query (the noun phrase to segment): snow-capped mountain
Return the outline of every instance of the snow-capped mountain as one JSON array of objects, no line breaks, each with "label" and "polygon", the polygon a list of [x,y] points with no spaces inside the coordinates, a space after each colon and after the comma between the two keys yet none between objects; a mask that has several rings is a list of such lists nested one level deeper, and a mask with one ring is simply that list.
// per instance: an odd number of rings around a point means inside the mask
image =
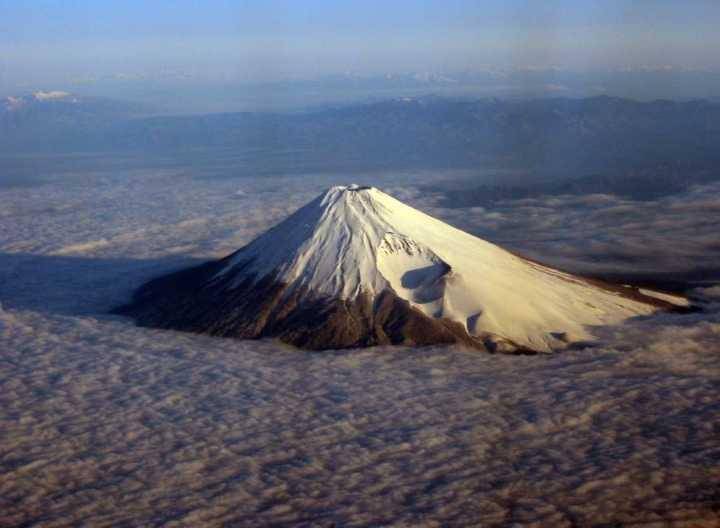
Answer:
[{"label": "snow-capped mountain", "polygon": [[13,96],[6,97],[2,100],[3,104],[4,110],[9,112],[21,110],[30,106],[45,103],[53,103],[55,102],[69,104],[78,104],[84,101],[80,98],[67,92],[55,90],[49,91],[36,91],[29,95]]},{"label": "snow-capped mountain", "polygon": [[577,341],[592,340],[592,326],[617,324],[628,318],[687,303],[681,298],[667,297],[660,298],[645,290],[609,285],[577,277],[522,258],[407,206],[376,188],[355,186],[333,187],[240,250],[223,259],[151,281],[138,291],[132,304],[119,310],[136,318],[139,324],[244,338],[275,337],[298,346],[315,349],[394,344],[460,343],[493,351],[551,352]]}]

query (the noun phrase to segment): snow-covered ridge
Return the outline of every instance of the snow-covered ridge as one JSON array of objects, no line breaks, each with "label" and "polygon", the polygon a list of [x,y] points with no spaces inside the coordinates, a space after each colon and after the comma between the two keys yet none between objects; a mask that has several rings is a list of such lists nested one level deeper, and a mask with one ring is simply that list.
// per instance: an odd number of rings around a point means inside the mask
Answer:
[{"label": "snow-covered ridge", "polygon": [[688,299],[681,296],[666,293],[658,292],[641,288],[638,291],[643,295],[650,297],[656,298],[673,305],[681,307],[689,307],[691,304]]},{"label": "snow-covered ridge", "polygon": [[649,314],[657,310],[655,306],[591,284],[579,278],[523,259],[408,206],[375,188],[354,185],[333,187],[282,222],[231,256],[226,267],[217,275],[216,280],[239,265],[245,266],[241,276],[254,275],[257,280],[268,275],[289,286],[288,291],[304,290],[314,295],[351,300],[362,294],[372,299],[389,288],[428,316],[446,318],[461,323],[471,335],[511,342],[531,349],[548,351],[566,346],[568,342],[592,338],[589,327],[618,323],[630,317]]},{"label": "snow-covered ridge", "polygon": [[65,91],[53,90],[51,91],[38,91],[33,93],[33,96],[36,100],[41,101],[68,99],[73,95]]},{"label": "snow-covered ridge", "polygon": [[5,110],[10,111],[18,110],[28,105],[57,102],[72,103],[79,103],[81,99],[68,92],[54,90],[52,91],[36,91],[30,95],[18,96],[8,96],[3,99]]}]

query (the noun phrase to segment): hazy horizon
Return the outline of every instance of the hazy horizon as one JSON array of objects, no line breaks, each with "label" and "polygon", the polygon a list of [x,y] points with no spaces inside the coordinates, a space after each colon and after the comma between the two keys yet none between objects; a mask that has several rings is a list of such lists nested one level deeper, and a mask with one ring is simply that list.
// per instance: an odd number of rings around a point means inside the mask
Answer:
[{"label": "hazy horizon", "polygon": [[[720,47],[716,26],[720,23],[720,5],[707,1],[676,3],[661,1],[633,2],[628,0],[571,2],[567,0],[539,3],[520,0],[479,2],[456,0],[448,2],[331,2],[316,0],[300,3],[276,1],[262,3],[213,0],[206,2],[60,2],[46,1],[22,4],[5,0],[0,7],[0,95],[15,95],[40,90],[65,90],[81,94],[120,97],[164,105],[174,111],[196,112],[302,106],[344,99],[332,82],[339,78],[349,82],[341,87],[363,97],[412,91],[413,86],[389,83],[354,87],[351,80],[415,75],[420,89],[432,93],[513,96],[554,94],[579,95],[607,94],[641,99],[714,97],[720,95],[720,60],[714,50]],[[275,86],[267,92],[257,84]]]}]

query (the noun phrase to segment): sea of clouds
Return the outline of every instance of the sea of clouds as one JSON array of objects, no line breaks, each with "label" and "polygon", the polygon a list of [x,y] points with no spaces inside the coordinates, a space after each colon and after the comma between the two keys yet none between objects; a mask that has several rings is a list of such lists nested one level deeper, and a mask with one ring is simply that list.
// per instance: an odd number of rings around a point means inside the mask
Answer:
[{"label": "sea of clouds", "polygon": [[515,200],[500,200],[489,206],[465,208],[448,208],[441,192],[427,195],[412,188],[397,188],[396,193],[407,201],[423,208],[460,228],[532,257],[558,266],[590,273],[611,272],[635,274],[665,272],[683,273],[702,269],[720,271],[720,237],[717,232],[720,221],[720,182],[693,186],[683,193],[652,200],[639,201],[607,194],[541,196]]},{"label": "sea of clouds", "polygon": [[[720,288],[700,283],[693,294],[704,310],[688,314],[666,314],[596,331],[600,341],[595,348],[539,357],[494,356],[456,348],[383,348],[311,354],[269,341],[238,341],[134,327],[128,319],[106,315],[109,309],[128,300],[133,289],[152,276],[232,252],[334,183],[351,182],[325,176],[201,180],[168,170],[89,173],[30,187],[0,188],[0,525],[188,526],[211,525],[256,526],[587,526],[712,526],[720,523]],[[607,195],[541,197],[467,209],[442,208],[442,195],[419,190],[444,176],[412,173],[358,178],[457,226],[542,260],[587,269],[682,271],[715,263],[720,255],[720,185],[710,185],[652,202],[634,202]]]}]

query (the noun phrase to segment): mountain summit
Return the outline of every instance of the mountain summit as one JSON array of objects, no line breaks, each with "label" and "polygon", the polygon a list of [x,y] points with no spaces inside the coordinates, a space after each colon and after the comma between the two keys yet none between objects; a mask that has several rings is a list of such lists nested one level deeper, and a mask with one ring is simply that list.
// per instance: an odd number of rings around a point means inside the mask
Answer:
[{"label": "mountain summit", "polygon": [[243,248],[225,258],[150,281],[137,291],[131,304],[117,311],[134,317],[140,325],[243,338],[274,337],[302,348],[323,349],[393,344],[422,345],[445,343],[460,343],[482,349],[506,352],[548,352],[566,347],[568,343],[592,339],[592,326],[615,324],[633,316],[648,315],[660,309],[673,307],[674,299],[660,299],[632,288],[608,285],[558,271],[520,257],[414,209],[375,188],[353,185],[333,187]]}]

